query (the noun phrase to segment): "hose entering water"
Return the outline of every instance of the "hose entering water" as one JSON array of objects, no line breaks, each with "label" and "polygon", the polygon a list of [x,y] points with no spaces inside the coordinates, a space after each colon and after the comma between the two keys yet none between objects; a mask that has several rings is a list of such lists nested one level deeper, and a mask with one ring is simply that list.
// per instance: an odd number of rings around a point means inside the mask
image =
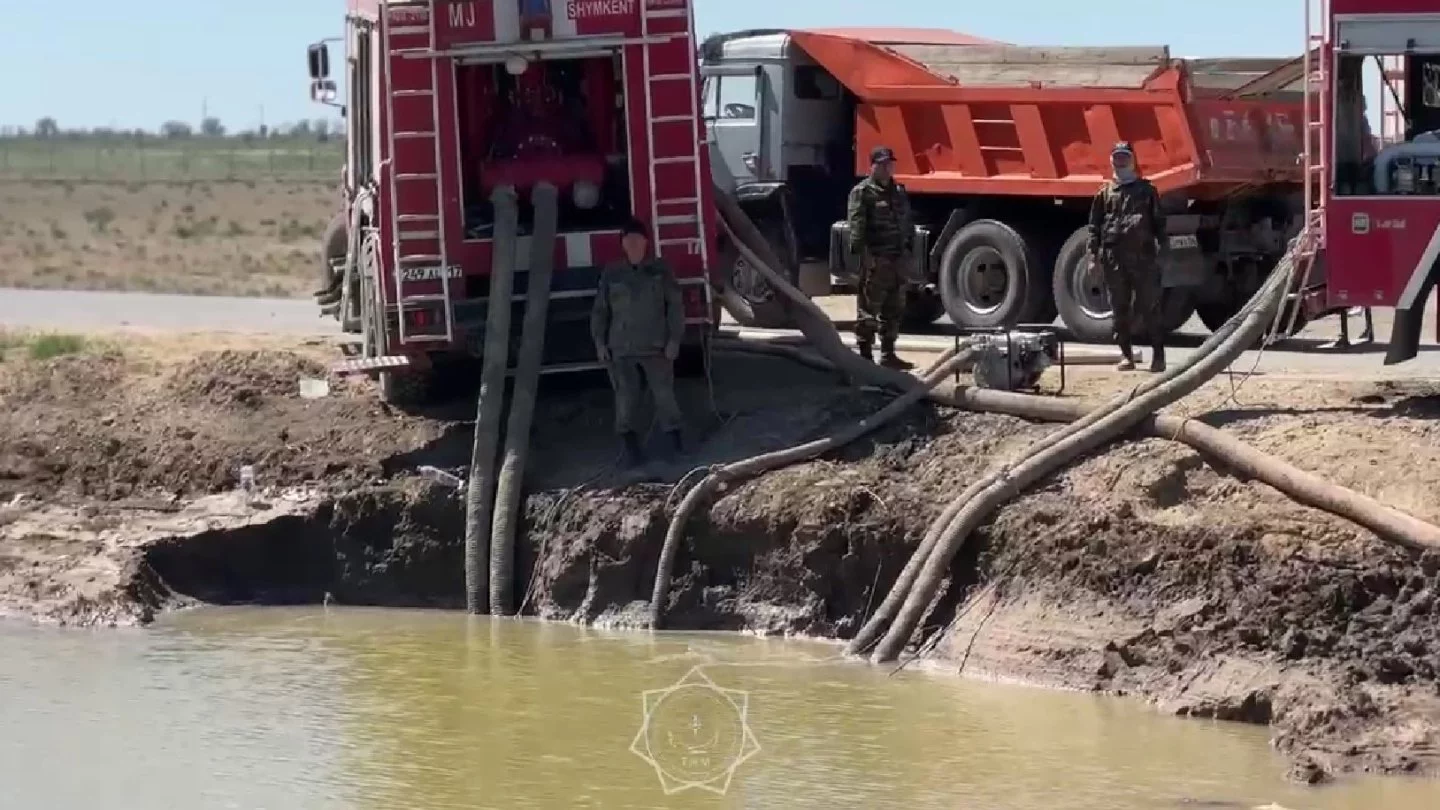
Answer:
[{"label": "hose entering water", "polygon": [[518,203],[515,187],[505,186],[495,189],[491,196],[495,219],[493,248],[482,372],[469,476],[467,481],[464,562],[467,611],[473,614],[482,613],[487,604],[486,595],[489,536],[495,492],[495,467],[500,435],[508,361],[515,249],[518,231]]},{"label": "hose entering water", "polygon": [[913,557],[925,557],[914,583],[905,588],[904,602],[875,649],[873,658],[878,662],[893,661],[908,642],[923,615],[938,594],[950,563],[966,537],[1006,500],[1080,456],[1122,436],[1147,417],[1188,395],[1219,373],[1264,334],[1287,293],[1294,259],[1288,254],[1254,298],[1259,304],[1238,314],[1219,331],[1223,336],[1212,351],[1196,354],[1173,374],[1166,374],[1146,391],[1118,408],[1102,407],[1095,410],[1099,417],[1057,441],[1027,450],[1019,462],[990,476],[970,488],[952,503],[952,508],[935,521],[927,535],[935,538],[931,549],[919,548]]},{"label": "hose entering water", "polygon": [[[1288,288],[1288,276],[1292,269],[1288,265],[1276,269],[1258,292],[1239,312],[1212,334],[1188,359],[1088,412],[1083,417],[1035,442],[1022,455],[1017,464],[1046,452],[1095,425],[1107,416],[1121,411],[1148,393],[1185,375],[1231,340],[1244,322],[1270,303],[1278,290],[1281,297]],[[1011,474],[1009,468],[1002,468],[969,486],[934,521],[880,606],[846,647],[851,654],[864,653],[888,627],[895,617],[934,548],[965,506],[991,488],[999,485]],[[1216,368],[1215,374],[1231,361],[1227,360]],[[1192,388],[1177,395],[1175,400],[1191,392]],[[1202,385],[1213,373],[1193,386]],[[1067,463],[1067,459],[1057,462],[1057,466]],[[1241,344],[1241,351],[1252,344]]]},{"label": "hose entering water", "polygon": [[530,193],[534,216],[525,309],[507,427],[505,431],[505,448],[496,487],[495,510],[490,532],[489,608],[492,615],[510,615],[513,611],[515,529],[520,522],[523,477],[527,458],[545,340],[554,261],[558,213],[558,193],[554,184],[540,183]]}]

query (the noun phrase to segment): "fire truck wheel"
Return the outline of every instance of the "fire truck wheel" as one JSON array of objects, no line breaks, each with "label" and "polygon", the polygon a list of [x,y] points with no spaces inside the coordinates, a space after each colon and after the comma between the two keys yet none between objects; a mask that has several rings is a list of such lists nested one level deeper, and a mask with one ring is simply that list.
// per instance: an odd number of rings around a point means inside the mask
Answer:
[{"label": "fire truck wheel", "polygon": [[379,373],[379,385],[382,402],[397,407],[407,407],[423,405],[429,402],[433,375],[428,371],[406,370],[408,371],[384,371]]},{"label": "fire truck wheel", "polygon": [[997,220],[981,219],[966,225],[952,238],[942,254],[939,272],[939,286],[944,309],[954,324],[962,328],[992,328],[1030,322],[1046,313],[1049,291],[1048,270],[1028,240],[1014,228]]},{"label": "fire truck wheel", "polygon": [[[749,305],[753,316],[741,322],[742,326],[758,328],[784,328],[790,325],[780,294],[759,272],[750,267],[733,246],[726,246],[720,256],[729,274],[729,284]],[[787,265],[780,269],[792,285],[799,286],[798,261],[784,236],[782,227],[777,223],[762,220],[757,225],[772,250]]]},{"label": "fire truck wheel", "polygon": [[318,290],[323,291],[331,289],[337,281],[333,265],[336,260],[344,259],[348,246],[347,225],[344,212],[336,214],[329,223],[322,237],[322,247]]},{"label": "fire truck wheel", "polygon": [[902,320],[902,328],[907,331],[924,331],[945,314],[945,309],[939,293],[932,286],[912,286],[907,291],[905,308]]}]

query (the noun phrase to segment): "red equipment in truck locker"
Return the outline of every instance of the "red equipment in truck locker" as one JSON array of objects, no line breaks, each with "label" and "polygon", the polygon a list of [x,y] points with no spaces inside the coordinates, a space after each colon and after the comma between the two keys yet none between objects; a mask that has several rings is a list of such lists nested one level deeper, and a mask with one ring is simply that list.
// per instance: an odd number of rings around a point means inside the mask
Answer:
[{"label": "red equipment in truck locker", "polygon": [[[494,241],[489,195],[499,185],[515,186],[522,210],[515,271],[523,277],[530,254],[528,192],[540,180],[557,185],[561,201],[545,371],[596,368],[586,322],[601,266],[621,257],[620,229],[632,213],[650,225],[654,251],[665,258],[682,284],[692,346],[711,321],[708,275],[716,243],[708,157],[699,115],[693,15],[687,0],[350,0],[347,22],[349,153],[345,222],[364,220],[346,252],[355,270],[341,323],[363,336],[364,357],[341,370],[380,372],[388,396],[401,397],[400,377],[415,382],[447,355],[480,353]],[[312,82],[327,82],[318,72],[312,45]],[[361,283],[370,269],[374,285]]]},{"label": "red equipment in truck locker", "polygon": [[[1308,126],[1320,136],[1308,141],[1305,160],[1311,183],[1307,200],[1319,213],[1321,263],[1303,290],[1307,313],[1312,315],[1353,306],[1383,306],[1397,309],[1385,363],[1403,362],[1417,355],[1424,307],[1440,272],[1440,95],[1440,0],[1327,0],[1313,17],[1307,4],[1307,54],[1298,69],[1305,77],[1309,99]],[[1377,151],[1369,133],[1369,110],[1382,110],[1382,138]],[[1378,82],[1367,82],[1367,74],[1378,77]]]}]

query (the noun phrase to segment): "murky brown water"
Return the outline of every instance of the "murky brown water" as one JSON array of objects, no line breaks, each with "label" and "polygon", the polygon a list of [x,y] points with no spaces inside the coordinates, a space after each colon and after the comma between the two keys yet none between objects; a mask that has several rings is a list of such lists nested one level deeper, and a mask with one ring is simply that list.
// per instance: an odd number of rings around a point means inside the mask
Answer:
[{"label": "murky brown water", "polygon": [[[1440,808],[1440,784],[1366,778],[1315,792],[1287,785],[1262,729],[1165,718],[1126,701],[990,685],[908,671],[894,677],[868,666],[837,662],[830,646],[705,635],[630,635],[449,614],[368,610],[248,609],[204,611],[177,616],[150,630],[88,632],[0,626],[0,806],[22,808],[137,810],[236,808],[265,810],[640,807],[1112,809],[1186,807],[1186,800],[1320,809]],[[631,750],[638,734],[645,741],[679,793],[667,795],[655,768]],[[676,687],[652,697],[646,734],[643,692]],[[726,785],[727,766],[743,758]]]}]

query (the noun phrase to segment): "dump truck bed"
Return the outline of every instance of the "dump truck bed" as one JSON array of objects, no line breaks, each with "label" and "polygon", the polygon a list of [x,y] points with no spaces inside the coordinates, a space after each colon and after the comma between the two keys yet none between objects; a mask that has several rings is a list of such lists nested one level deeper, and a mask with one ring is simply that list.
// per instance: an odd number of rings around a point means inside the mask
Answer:
[{"label": "dump truck bed", "polygon": [[1195,197],[1223,196],[1242,186],[1300,182],[1302,98],[1292,80],[1253,94],[1245,89],[1263,86],[1262,76],[1285,69],[1291,59],[1175,59],[1164,47],[1023,47],[987,42],[884,41],[860,32],[794,31],[793,43],[837,78],[857,98],[856,127],[857,173],[874,145],[890,146],[897,155],[897,176],[914,193],[1089,196],[1108,175],[1108,154],[1117,140],[1132,143],[1143,171],[1164,191],[1185,188]]}]

